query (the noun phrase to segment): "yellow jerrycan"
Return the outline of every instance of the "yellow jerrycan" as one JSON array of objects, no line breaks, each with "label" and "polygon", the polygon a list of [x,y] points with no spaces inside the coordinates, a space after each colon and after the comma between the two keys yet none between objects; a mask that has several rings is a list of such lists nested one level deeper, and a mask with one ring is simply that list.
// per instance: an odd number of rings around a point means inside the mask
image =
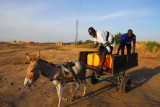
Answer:
[{"label": "yellow jerrycan", "polygon": [[94,53],[89,53],[87,56],[87,64],[90,65],[94,65]]},{"label": "yellow jerrycan", "polygon": [[101,62],[98,54],[96,53],[94,53],[94,66],[100,66]]}]

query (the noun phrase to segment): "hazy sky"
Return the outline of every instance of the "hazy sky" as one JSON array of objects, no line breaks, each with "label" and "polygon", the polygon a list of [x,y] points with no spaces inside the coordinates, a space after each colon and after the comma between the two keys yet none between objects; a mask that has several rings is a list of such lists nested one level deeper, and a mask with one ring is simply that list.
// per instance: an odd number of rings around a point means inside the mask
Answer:
[{"label": "hazy sky", "polygon": [[59,41],[68,42],[72,42],[75,40],[76,28],[76,18],[80,19],[79,20],[79,39],[84,41],[88,39],[92,40],[88,33],[88,28],[91,26],[98,30],[105,30],[110,31],[113,35],[119,32],[126,33],[128,29],[132,29],[137,37],[137,40],[140,41],[145,40],[160,41],[160,0],[0,0],[0,41],[11,41],[15,40],[20,41],[50,42],[55,42]]}]

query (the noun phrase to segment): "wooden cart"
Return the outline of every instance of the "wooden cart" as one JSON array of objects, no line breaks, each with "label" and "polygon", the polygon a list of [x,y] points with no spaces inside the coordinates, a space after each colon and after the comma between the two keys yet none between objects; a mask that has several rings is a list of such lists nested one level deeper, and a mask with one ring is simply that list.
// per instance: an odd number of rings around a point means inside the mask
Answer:
[{"label": "wooden cart", "polygon": [[[117,77],[117,79],[116,84],[119,85],[120,89],[120,92],[124,92],[123,93],[129,90],[131,85],[131,79],[127,76],[125,75],[126,71],[127,70],[134,67],[138,66],[138,55],[136,52],[135,54],[131,54],[118,56],[114,56],[114,58],[112,60],[112,67],[107,69],[103,70],[104,75],[109,74],[110,74]],[[97,70],[97,67],[93,66],[87,65],[87,55],[90,53],[94,53],[97,51],[81,51],[79,54],[79,61],[83,62],[86,66],[88,70],[89,69],[90,73],[89,71],[89,76],[85,78],[89,78],[89,79],[92,84],[96,84],[99,80],[100,79],[96,77],[95,74]],[[121,76],[119,75],[122,74]]]}]

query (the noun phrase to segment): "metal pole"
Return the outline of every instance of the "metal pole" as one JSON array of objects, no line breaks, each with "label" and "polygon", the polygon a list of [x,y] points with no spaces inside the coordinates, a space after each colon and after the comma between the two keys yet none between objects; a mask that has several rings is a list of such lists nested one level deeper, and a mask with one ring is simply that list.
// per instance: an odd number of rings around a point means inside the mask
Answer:
[{"label": "metal pole", "polygon": [[75,43],[79,42],[78,41],[78,18],[76,21],[76,32]]}]

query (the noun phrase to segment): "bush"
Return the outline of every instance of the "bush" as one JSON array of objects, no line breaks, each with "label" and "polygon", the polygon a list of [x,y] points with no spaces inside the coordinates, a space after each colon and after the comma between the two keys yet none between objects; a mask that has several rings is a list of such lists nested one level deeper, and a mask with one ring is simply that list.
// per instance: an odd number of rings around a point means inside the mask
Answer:
[{"label": "bush", "polygon": [[83,43],[85,44],[89,44],[89,43],[93,44],[94,42],[95,41],[87,40]]},{"label": "bush", "polygon": [[83,41],[81,40],[79,41],[78,41],[77,45],[82,45],[83,43]]},{"label": "bush", "polygon": [[122,35],[122,32],[121,34],[120,32],[116,34],[115,37],[116,44],[120,44],[120,39]]},{"label": "bush", "polygon": [[158,42],[152,41],[150,41],[146,43],[146,48],[150,50],[152,52],[158,52],[156,51],[160,50],[160,44],[156,43]]},{"label": "bush", "polygon": [[64,45],[71,45],[71,43],[64,43]]},{"label": "bush", "polygon": [[81,45],[88,44],[93,44],[94,42],[95,41],[87,40],[84,42],[81,40],[79,41],[78,41],[77,45]]},{"label": "bush", "polygon": [[95,48],[93,47],[94,41],[88,40],[87,40],[84,42],[80,40],[77,44],[77,47],[90,48]]}]

